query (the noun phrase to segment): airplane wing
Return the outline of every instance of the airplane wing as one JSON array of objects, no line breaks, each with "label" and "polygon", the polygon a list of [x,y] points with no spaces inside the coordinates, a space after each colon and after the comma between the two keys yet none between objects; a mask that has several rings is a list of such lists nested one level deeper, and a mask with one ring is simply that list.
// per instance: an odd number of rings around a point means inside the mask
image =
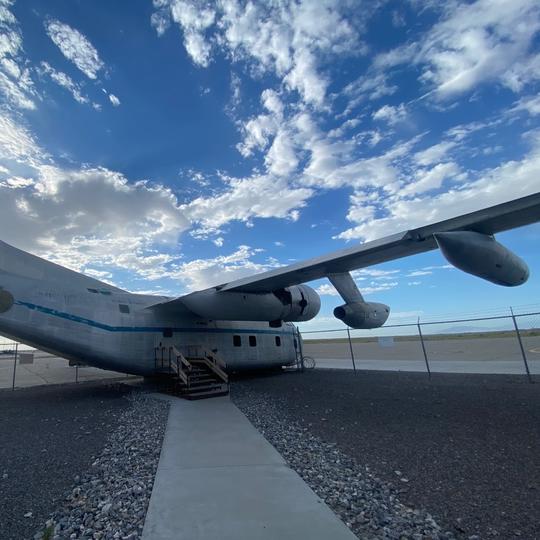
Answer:
[{"label": "airplane wing", "polygon": [[373,241],[287,266],[233,281],[215,288],[221,291],[266,292],[318,279],[329,275],[367,267],[408,256],[429,251],[438,248],[434,233],[457,231],[474,231],[489,235],[540,221],[540,193],[529,196],[429,225],[395,234]]},{"label": "airplane wing", "polygon": [[[540,192],[535,194],[435,223],[391,235],[381,239],[344,249],[325,255],[219,285],[206,290],[218,292],[268,293],[288,287],[370,266],[435,249],[439,246],[444,252],[439,234],[463,231],[475,232],[486,238],[500,232],[540,221]],[[179,297],[160,306],[179,304],[185,297]],[[200,291],[187,296],[202,293]]]}]

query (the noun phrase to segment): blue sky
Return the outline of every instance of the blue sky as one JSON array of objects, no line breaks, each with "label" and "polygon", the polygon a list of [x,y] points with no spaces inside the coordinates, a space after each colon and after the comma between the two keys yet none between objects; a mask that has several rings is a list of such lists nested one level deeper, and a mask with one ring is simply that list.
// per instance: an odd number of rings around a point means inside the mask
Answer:
[{"label": "blue sky", "polygon": [[[24,2],[0,1],[0,237],[11,244],[134,291],[176,295],[515,198],[540,191],[540,6],[529,0],[460,2],[400,1],[197,2],[173,0]],[[536,225],[500,235],[499,239],[529,262],[533,274],[528,284],[516,289],[503,289],[451,269],[438,252],[405,259],[354,274],[368,299],[389,303],[397,317],[482,311],[493,307],[539,303],[540,227]],[[335,325],[330,312],[341,301],[326,282],[315,283],[324,301],[319,325]]]}]

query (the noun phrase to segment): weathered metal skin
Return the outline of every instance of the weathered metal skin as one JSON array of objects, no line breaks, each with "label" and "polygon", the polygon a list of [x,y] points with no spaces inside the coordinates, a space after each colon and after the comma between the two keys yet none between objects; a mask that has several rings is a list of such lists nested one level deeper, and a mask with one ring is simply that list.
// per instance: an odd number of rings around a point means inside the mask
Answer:
[{"label": "weathered metal skin", "polygon": [[[287,323],[278,328],[271,328],[267,322],[216,321],[195,316],[187,311],[183,314],[162,312],[148,307],[169,298],[128,293],[107,284],[48,262],[0,242],[0,286],[2,306],[7,307],[3,312],[0,308],[0,334],[65,358],[81,361],[100,368],[144,375],[153,374],[155,366],[155,347],[176,345],[180,349],[189,346],[198,345],[217,352],[226,362],[229,370],[287,365],[296,361],[294,325]],[[240,336],[241,345],[235,347],[232,336]],[[256,336],[256,346],[249,346],[249,336]]]},{"label": "weathered metal skin", "polygon": [[182,298],[182,303],[194,313],[204,318],[215,318],[223,320],[263,321],[276,320],[295,322],[311,320],[318,314],[321,305],[319,296],[312,288],[306,285],[296,285],[274,293],[222,292],[218,290],[212,289],[192,293]]},{"label": "weathered metal skin", "polygon": [[352,328],[359,329],[372,329],[381,327],[385,323],[389,316],[390,312],[390,307],[382,303],[368,302],[353,302],[336,307],[333,312],[335,317],[339,319]]},{"label": "weathered metal skin", "polygon": [[508,286],[518,286],[526,282],[529,276],[529,270],[527,264],[520,258],[504,246],[495,240],[494,236],[472,231],[451,231],[453,232],[436,233],[434,236],[441,251],[447,260],[453,265],[461,270],[499,285]]}]

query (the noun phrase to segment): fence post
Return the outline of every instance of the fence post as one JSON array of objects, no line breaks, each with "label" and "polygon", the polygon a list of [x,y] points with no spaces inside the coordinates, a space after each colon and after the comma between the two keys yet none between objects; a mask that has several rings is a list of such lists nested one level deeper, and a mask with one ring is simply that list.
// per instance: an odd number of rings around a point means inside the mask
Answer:
[{"label": "fence post", "polygon": [[80,365],[76,364],[76,378],[75,382],[78,384],[78,372],[79,366]]},{"label": "fence post", "polygon": [[16,372],[16,367],[18,355],[18,343],[15,344],[14,364],[13,369],[13,373],[12,390],[16,389],[15,388]]},{"label": "fence post", "polygon": [[420,323],[420,319],[418,316],[417,325],[421,343],[424,357],[427,370],[428,374],[428,377],[431,378],[431,373],[427,354],[424,341]]},{"label": "fence post", "polygon": [[511,314],[513,322],[520,348],[525,368],[528,379],[531,384],[533,382],[531,376],[526,355],[517,323],[512,307],[510,307]]},{"label": "fence post", "polygon": [[356,373],[355,359],[354,356],[351,339],[349,326],[348,328],[347,326],[347,331],[349,344],[350,348],[351,358],[353,366],[354,373]]}]

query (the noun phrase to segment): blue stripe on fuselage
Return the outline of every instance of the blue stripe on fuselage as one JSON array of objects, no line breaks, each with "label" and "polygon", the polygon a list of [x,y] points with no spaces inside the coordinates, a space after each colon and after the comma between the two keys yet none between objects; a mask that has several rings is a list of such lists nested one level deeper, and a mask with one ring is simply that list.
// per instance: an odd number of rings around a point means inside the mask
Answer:
[{"label": "blue stripe on fuselage", "polygon": [[248,334],[284,334],[292,334],[292,331],[278,330],[249,329],[235,328],[195,328],[191,327],[187,328],[165,327],[146,327],[124,326],[112,326],[75,315],[27,302],[19,301],[15,301],[15,304],[53,316],[74,322],[87,325],[107,331],[114,332],[162,332],[166,330],[171,330],[175,332],[219,333]]}]

